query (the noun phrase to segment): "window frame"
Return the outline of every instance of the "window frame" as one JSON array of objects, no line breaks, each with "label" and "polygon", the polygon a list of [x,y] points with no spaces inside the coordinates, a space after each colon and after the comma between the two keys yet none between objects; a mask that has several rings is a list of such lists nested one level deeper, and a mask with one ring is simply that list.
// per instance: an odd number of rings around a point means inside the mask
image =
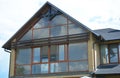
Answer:
[{"label": "window frame", "polygon": [[[100,44],[100,64],[104,64],[102,65],[107,64],[119,64],[120,62],[120,46],[119,48],[120,44],[118,43],[112,43],[108,44]],[[110,59],[110,45],[117,45],[117,57],[118,59],[117,58],[118,62],[111,62]],[[108,63],[102,63],[102,62],[101,59],[102,61],[102,57],[101,53],[102,55],[101,48],[102,45],[106,45],[108,50]]]}]

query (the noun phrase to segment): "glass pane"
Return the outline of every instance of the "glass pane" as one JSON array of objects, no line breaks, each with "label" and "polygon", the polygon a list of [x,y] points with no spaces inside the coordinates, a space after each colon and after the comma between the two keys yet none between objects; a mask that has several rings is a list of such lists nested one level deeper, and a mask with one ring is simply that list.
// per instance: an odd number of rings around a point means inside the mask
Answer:
[{"label": "glass pane", "polygon": [[110,62],[113,63],[114,62],[118,62],[118,45],[117,44],[113,44],[109,46],[110,50]]},{"label": "glass pane", "polygon": [[33,62],[35,63],[40,62],[40,48],[34,48],[34,49],[33,53],[34,51],[33,55],[34,53],[33,58]]},{"label": "glass pane", "polygon": [[32,30],[30,30],[19,40],[22,41],[27,40],[31,40],[32,38]]},{"label": "glass pane", "polygon": [[68,20],[68,22],[69,24],[74,23],[70,20]]},{"label": "glass pane", "polygon": [[58,15],[54,17],[51,21],[51,25],[54,26],[58,25],[67,24],[67,20],[64,16],[60,15]]},{"label": "glass pane", "polygon": [[75,43],[69,44],[69,60],[78,60],[87,59],[87,55],[88,51],[87,46],[87,42],[84,42],[80,43]]},{"label": "glass pane", "polygon": [[86,61],[82,61],[80,62],[70,62],[69,65],[69,70],[72,71],[87,71],[88,69],[88,62]]},{"label": "glass pane", "polygon": [[40,19],[34,26],[34,28],[38,28],[47,27],[48,25],[48,18],[46,17],[44,17]]},{"label": "glass pane", "polygon": [[67,26],[55,26],[57,27],[53,27],[50,29],[51,33],[51,37],[60,36],[68,35],[67,34]]},{"label": "glass pane", "polygon": [[52,45],[50,49],[50,60],[51,62],[56,61],[58,61],[58,56],[59,58],[58,53],[58,45]]},{"label": "glass pane", "polygon": [[50,66],[50,71],[51,73],[60,72],[67,72],[68,70],[68,66],[67,68],[68,64],[69,63],[62,62],[64,63],[51,63]]},{"label": "glass pane", "polygon": [[16,63],[19,64],[30,64],[31,62],[31,49],[29,48],[26,48],[22,49],[18,49],[18,51],[16,57]]},{"label": "glass pane", "polygon": [[30,74],[30,66],[26,65],[28,66],[25,65],[23,66],[17,66],[16,69],[16,75],[21,75],[26,74]]},{"label": "glass pane", "polygon": [[48,73],[48,64],[41,64],[41,73]]},{"label": "glass pane", "polygon": [[41,72],[41,65],[39,64],[35,64],[37,65],[32,65],[32,74],[40,74]]},{"label": "glass pane", "polygon": [[81,27],[74,24],[69,24],[69,34],[74,34],[85,33],[86,31],[81,28],[79,28]]},{"label": "glass pane", "polygon": [[108,50],[107,45],[101,45],[101,49],[100,47],[101,53],[101,63],[106,64],[104,63],[109,63],[108,54]]},{"label": "glass pane", "polygon": [[64,45],[59,45],[59,60],[64,60]]},{"label": "glass pane", "polygon": [[44,62],[48,62],[48,46],[41,47],[42,51],[41,52],[41,61]]},{"label": "glass pane", "polygon": [[44,28],[42,29],[37,29],[33,30],[33,38],[36,39],[44,38],[49,37],[49,29],[48,28]]}]

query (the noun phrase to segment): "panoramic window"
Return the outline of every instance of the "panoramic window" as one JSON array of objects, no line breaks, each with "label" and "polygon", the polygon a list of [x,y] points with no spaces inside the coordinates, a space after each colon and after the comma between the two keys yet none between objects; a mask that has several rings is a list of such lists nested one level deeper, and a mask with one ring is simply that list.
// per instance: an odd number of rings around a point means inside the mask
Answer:
[{"label": "panoramic window", "polygon": [[39,21],[33,26],[34,27],[30,29],[20,40],[20,41],[29,40],[34,40],[38,39],[36,40],[43,38],[48,38],[53,37],[64,36],[68,35],[79,34],[86,33],[87,31],[79,26],[73,22],[72,22],[66,17],[62,14],[56,11],[53,11],[49,12],[45,13],[47,14],[43,14]]},{"label": "panoramic window", "polygon": [[[23,46],[25,45],[25,47],[23,48],[18,49],[16,53],[16,67],[15,71],[16,75],[21,75],[28,74],[32,75],[37,74],[44,74],[69,72],[84,71],[88,71],[88,48],[87,41],[83,42],[77,42],[76,39],[78,39],[78,35],[86,32],[87,31],[81,28],[81,27],[77,25],[66,16],[65,16],[54,8],[50,7],[50,9],[48,8],[46,8],[38,19],[40,20],[36,20],[37,23],[20,39],[18,40],[22,41],[27,40],[32,40],[30,41],[24,41],[28,43],[28,44],[24,43]],[[112,54],[111,56],[111,62],[114,61],[115,57],[113,58]],[[29,48],[25,48],[27,46],[26,45],[31,47]],[[75,34],[78,34],[74,36],[71,36]],[[109,46],[113,48],[115,47],[113,46]],[[45,42],[47,43],[43,44],[45,40]],[[74,40],[74,43],[71,41]],[[115,49],[114,52],[115,53],[116,53]],[[69,39],[72,38],[71,40]],[[63,40],[65,41],[62,41]],[[38,42],[40,43],[37,43]]]},{"label": "panoramic window", "polygon": [[118,45],[119,44],[110,44],[106,45],[101,45],[100,51],[101,53],[101,62],[102,64],[111,63],[118,63],[118,59],[119,57],[118,56],[119,52],[118,48],[119,50]]},{"label": "panoramic window", "polygon": [[[16,57],[16,75],[21,75],[33,73],[31,74],[42,74],[63,72],[82,71],[87,71],[88,69],[88,60],[87,55],[88,51],[87,46],[87,42],[81,42],[77,43],[73,43],[57,45],[44,46],[32,48],[23,48],[16,50],[18,51]],[[111,47],[113,47],[112,45]]]}]

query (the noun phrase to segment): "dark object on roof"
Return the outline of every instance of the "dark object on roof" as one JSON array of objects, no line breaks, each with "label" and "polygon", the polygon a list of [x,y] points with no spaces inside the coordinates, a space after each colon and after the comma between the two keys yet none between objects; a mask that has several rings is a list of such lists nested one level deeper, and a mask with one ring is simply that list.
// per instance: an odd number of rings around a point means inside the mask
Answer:
[{"label": "dark object on roof", "polygon": [[99,65],[96,70],[95,73],[96,74],[120,74],[120,68],[119,70],[120,66],[119,64],[110,64],[108,65]]},{"label": "dark object on roof", "polygon": [[104,29],[94,30],[94,32],[100,35],[101,35],[102,38],[107,41],[108,39],[108,41],[111,40],[120,40],[120,30],[108,28]]}]

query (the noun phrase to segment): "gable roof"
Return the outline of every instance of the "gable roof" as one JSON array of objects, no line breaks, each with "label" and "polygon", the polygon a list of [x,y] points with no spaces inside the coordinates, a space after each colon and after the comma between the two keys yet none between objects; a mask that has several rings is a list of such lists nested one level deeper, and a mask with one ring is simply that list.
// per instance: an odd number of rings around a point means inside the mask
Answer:
[{"label": "gable roof", "polygon": [[[52,7],[56,9],[66,16],[69,18],[67,19],[69,19],[75,23],[77,23],[75,24],[82,27],[82,28],[87,30],[95,34],[95,35],[99,35],[93,31],[89,28],[78,21],[69,15],[58,8],[49,2],[47,2],[33,15],[20,29],[8,40],[2,47],[5,49],[11,50],[11,44],[12,40],[16,38],[21,35],[24,35],[33,25],[34,24],[37,22],[34,20],[38,20],[43,13],[45,11],[43,10],[49,7]],[[21,34],[21,32],[22,32],[22,33]]]},{"label": "gable roof", "polygon": [[94,30],[95,33],[97,33],[102,36],[103,39],[107,41],[110,40],[120,40],[120,30],[109,28],[104,29]]}]

